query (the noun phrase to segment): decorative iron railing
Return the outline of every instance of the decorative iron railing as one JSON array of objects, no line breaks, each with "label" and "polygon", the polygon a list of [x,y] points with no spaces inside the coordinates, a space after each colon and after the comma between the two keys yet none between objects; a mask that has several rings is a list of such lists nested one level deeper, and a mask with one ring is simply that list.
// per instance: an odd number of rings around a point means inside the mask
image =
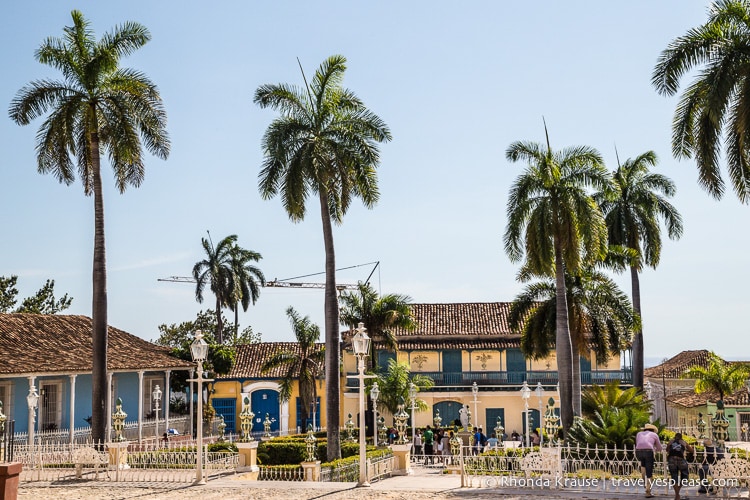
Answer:
[{"label": "decorative iron railing", "polygon": [[[435,383],[435,388],[448,387],[464,387],[468,388],[475,382],[480,386],[496,386],[500,387],[520,385],[525,381],[532,386],[540,382],[545,386],[555,386],[558,382],[558,371],[528,371],[475,371],[453,372],[438,371],[424,372],[412,372],[412,375],[417,374],[430,377]],[[632,372],[628,370],[595,370],[581,372],[581,380],[584,385],[597,384],[601,385],[610,381],[618,381],[624,384],[632,384]],[[359,386],[356,378],[347,377],[347,388],[355,389]],[[355,372],[347,375],[356,376]]]},{"label": "decorative iron railing", "polygon": [[305,480],[303,468],[300,466],[287,466],[283,465],[269,466],[260,465],[259,468],[258,480],[263,481],[303,481]]}]

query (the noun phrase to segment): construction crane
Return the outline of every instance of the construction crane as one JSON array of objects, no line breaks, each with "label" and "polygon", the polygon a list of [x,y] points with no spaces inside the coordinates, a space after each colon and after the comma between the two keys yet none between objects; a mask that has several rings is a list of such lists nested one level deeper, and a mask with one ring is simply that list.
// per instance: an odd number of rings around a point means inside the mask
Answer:
[{"label": "construction crane", "polygon": [[[300,288],[325,289],[325,283],[302,282],[292,281],[293,280],[324,274],[324,272],[310,274],[283,279],[276,279],[266,282],[265,287],[270,287],[296,289]],[[158,281],[185,283],[195,283],[196,281],[193,277],[175,276],[171,276],[166,278],[159,278]],[[379,265],[379,261],[362,264],[336,269],[336,271],[341,271],[375,264],[367,279],[364,283],[368,283]],[[345,290],[358,290],[359,284],[346,284],[336,283],[336,288],[339,293]]]}]

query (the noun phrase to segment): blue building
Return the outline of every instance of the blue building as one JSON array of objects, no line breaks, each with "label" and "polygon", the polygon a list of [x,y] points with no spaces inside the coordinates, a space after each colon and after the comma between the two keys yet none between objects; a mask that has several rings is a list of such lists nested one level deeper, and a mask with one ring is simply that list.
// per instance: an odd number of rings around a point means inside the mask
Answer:
[{"label": "blue building", "polygon": [[[88,316],[72,315],[0,314],[0,400],[3,404],[3,411],[10,420],[15,420],[15,432],[28,432],[32,420],[26,398],[33,386],[39,397],[35,430],[46,431],[69,429],[72,437],[73,429],[87,426],[87,419],[92,415],[92,322]],[[168,347],[159,346],[126,332],[110,326],[108,330],[107,368],[109,381],[107,436],[111,427],[111,416],[118,396],[125,402],[130,421],[143,419],[154,414],[154,403],[151,395],[157,384],[163,390],[165,403],[160,406],[160,419],[169,420],[169,383],[172,372],[180,370],[191,371],[196,365],[170,355]]]}]

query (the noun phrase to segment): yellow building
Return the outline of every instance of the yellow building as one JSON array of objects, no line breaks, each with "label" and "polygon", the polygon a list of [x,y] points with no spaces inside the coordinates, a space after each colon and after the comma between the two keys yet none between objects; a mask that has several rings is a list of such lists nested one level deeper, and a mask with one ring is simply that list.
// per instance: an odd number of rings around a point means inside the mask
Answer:
[{"label": "yellow building", "polygon": [[[238,346],[235,363],[229,375],[218,378],[214,384],[211,402],[218,415],[222,415],[227,426],[226,432],[239,433],[239,414],[242,410],[242,402],[246,396],[251,402],[251,409],[255,413],[252,432],[263,432],[263,422],[267,413],[272,422],[271,431],[283,434],[307,428],[307,423],[314,423],[316,428],[324,425],[321,421],[321,415],[325,415],[325,382],[321,371],[321,377],[316,385],[317,393],[317,406],[314,417],[307,422],[301,422],[299,390],[297,381],[293,385],[291,397],[288,401],[283,401],[279,396],[279,381],[286,373],[286,368],[280,367],[263,373],[261,368],[267,359],[279,351],[299,352],[299,344],[295,342],[264,342]],[[324,344],[320,343],[318,348],[323,349]]]},{"label": "yellow building", "polygon": [[[393,332],[398,342],[398,352],[387,351],[382,341],[374,339],[372,350],[379,368],[386,368],[390,359],[406,362],[413,373],[419,373],[434,379],[435,387],[417,396],[426,402],[430,410],[414,414],[417,426],[433,425],[435,417],[439,414],[443,426],[452,424],[459,416],[459,412],[466,404],[472,415],[472,423],[482,425],[487,435],[491,434],[499,416],[507,434],[525,432],[525,403],[519,392],[525,380],[533,391],[527,401],[532,425],[538,428],[540,412],[551,396],[557,400],[557,367],[554,355],[545,360],[533,361],[525,359],[520,349],[520,336],[511,332],[507,320],[511,303],[486,303],[416,304],[411,305],[417,328],[412,331],[397,329]],[[278,398],[278,382],[284,373],[280,370],[265,374],[259,370],[265,360],[280,349],[296,349],[295,342],[271,342],[241,346],[232,373],[216,382],[212,401],[217,413],[224,415],[228,431],[235,428],[244,393],[250,396],[255,414],[254,431],[261,431],[265,413],[276,419],[272,429],[292,432],[307,427],[298,417],[299,394],[296,384],[291,398],[287,403]],[[342,353],[340,422],[343,426],[350,413],[355,423],[359,423],[359,402],[356,360],[345,332]],[[619,355],[603,365],[598,365],[593,355],[581,356],[581,376],[584,385],[617,380],[626,385],[631,383],[630,370],[621,368]],[[325,382],[321,379],[317,386],[319,403],[315,426],[325,427]],[[541,388],[540,398],[535,390],[539,384]],[[365,422],[371,423],[372,415],[368,414]],[[390,415],[385,414],[387,423],[391,425]],[[474,382],[477,387],[476,397],[472,389]]]},{"label": "yellow building", "polygon": [[[417,427],[431,426],[439,411],[443,426],[452,424],[459,416],[459,410],[467,404],[472,416],[472,423],[482,425],[486,434],[490,434],[500,418],[507,434],[525,432],[525,403],[519,392],[525,380],[533,391],[527,401],[533,427],[539,427],[540,407],[543,413],[550,396],[557,400],[558,371],[554,355],[547,359],[536,361],[527,360],[520,351],[520,336],[512,332],[507,321],[511,303],[494,302],[484,303],[412,304],[412,309],[417,328],[411,331],[396,328],[393,332],[398,342],[398,352],[386,351],[384,344],[376,339],[372,347],[379,368],[386,368],[389,360],[394,358],[409,365],[411,372],[428,376],[434,380],[435,387],[418,395],[431,409],[427,412],[416,412],[415,417]],[[620,356],[616,356],[604,365],[597,365],[594,355],[581,356],[581,376],[584,385],[617,380],[625,384],[631,383],[630,371],[621,369]],[[341,385],[346,388],[343,397],[343,414],[358,415],[358,380],[350,378]],[[356,360],[350,349],[344,351],[344,371],[349,375],[356,374]],[[476,398],[472,388],[475,382],[477,386]],[[535,390],[541,384],[540,398]]]}]

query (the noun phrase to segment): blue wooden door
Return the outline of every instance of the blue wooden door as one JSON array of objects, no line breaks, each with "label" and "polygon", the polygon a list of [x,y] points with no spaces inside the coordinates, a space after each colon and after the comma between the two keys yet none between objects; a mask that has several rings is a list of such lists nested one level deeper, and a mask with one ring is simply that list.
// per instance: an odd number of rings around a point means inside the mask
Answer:
[{"label": "blue wooden door", "polygon": [[588,357],[580,356],[580,371],[581,379],[582,383],[587,385],[592,383],[591,376],[591,361]]},{"label": "blue wooden door", "polygon": [[513,348],[506,350],[506,366],[508,377],[508,382],[512,384],[521,384],[526,378],[526,361],[520,349]]},{"label": "blue wooden door", "polygon": [[459,410],[463,407],[462,403],[455,401],[443,401],[433,405],[433,422],[438,410],[442,421],[440,426],[444,428],[451,427],[455,424],[460,425],[460,417]]},{"label": "blue wooden door", "polygon": [[264,389],[254,391],[251,395],[251,406],[252,410],[255,415],[253,423],[252,432],[260,432],[264,431],[263,423],[267,414],[272,419],[271,432],[279,430],[280,410],[278,392],[273,390]]},{"label": "blue wooden door", "polygon": [[445,373],[462,373],[462,354],[460,350],[447,350],[442,352],[442,371]]},{"label": "blue wooden door", "polygon": [[387,373],[390,359],[396,361],[396,355],[394,352],[385,350],[377,350],[377,369],[378,373]]},{"label": "blue wooden door", "polygon": [[236,409],[236,398],[212,398],[212,405],[215,410],[218,418],[219,415],[223,416],[226,427],[225,432],[230,433],[235,433]]},{"label": "blue wooden door", "polygon": [[[486,408],[486,427],[484,430],[485,435],[489,436],[493,435],[498,422],[498,418],[500,418],[500,423],[504,428],[506,424],[504,412],[504,408]],[[501,436],[495,436],[500,440],[502,440]]]}]

